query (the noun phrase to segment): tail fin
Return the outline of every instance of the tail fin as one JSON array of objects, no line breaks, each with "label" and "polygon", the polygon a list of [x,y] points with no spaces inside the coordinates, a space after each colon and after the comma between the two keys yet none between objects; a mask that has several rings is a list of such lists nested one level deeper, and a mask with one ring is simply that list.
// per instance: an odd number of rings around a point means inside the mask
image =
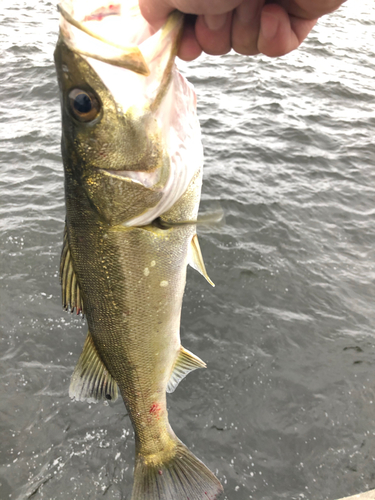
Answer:
[{"label": "tail fin", "polygon": [[131,500],[215,500],[219,498],[223,492],[222,485],[214,475],[183,443],[178,440],[176,444],[176,452],[173,458],[169,458],[166,462],[158,464],[148,462],[139,453],[136,458],[134,477],[134,484]]}]

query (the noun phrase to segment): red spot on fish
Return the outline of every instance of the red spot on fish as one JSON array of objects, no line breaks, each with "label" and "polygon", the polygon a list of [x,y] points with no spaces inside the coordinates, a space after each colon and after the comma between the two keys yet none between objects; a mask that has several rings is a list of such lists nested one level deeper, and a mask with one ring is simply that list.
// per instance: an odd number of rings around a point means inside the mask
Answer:
[{"label": "red spot on fish", "polygon": [[163,473],[162,469],[161,471],[160,469],[158,472],[159,475],[162,475]]},{"label": "red spot on fish", "polygon": [[158,418],[160,417],[160,413],[162,410],[161,405],[158,403],[153,403],[149,411],[150,414],[156,416],[154,417]]}]

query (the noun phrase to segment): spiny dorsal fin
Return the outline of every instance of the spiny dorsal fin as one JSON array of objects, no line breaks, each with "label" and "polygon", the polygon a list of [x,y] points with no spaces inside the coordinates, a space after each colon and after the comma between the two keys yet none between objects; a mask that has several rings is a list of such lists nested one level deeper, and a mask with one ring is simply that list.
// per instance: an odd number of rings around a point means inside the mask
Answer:
[{"label": "spiny dorsal fin", "polygon": [[101,400],[108,400],[115,401],[118,397],[118,389],[117,384],[104,365],[100,358],[89,331],[80,357],[73,373],[69,389],[69,396],[77,401],[86,401],[90,403],[95,403]]},{"label": "spiny dorsal fin", "polygon": [[208,275],[206,270],[201,252],[198,240],[197,234],[195,234],[191,241],[190,247],[189,264],[206,278],[206,279],[214,288],[215,284],[211,280]]},{"label": "spiny dorsal fin", "polygon": [[181,346],[169,381],[166,389],[168,393],[172,393],[176,388],[181,380],[189,373],[194,370],[200,368],[206,368],[206,364],[198,357],[189,351],[185,349]]},{"label": "spiny dorsal fin", "polygon": [[62,288],[62,301],[64,310],[68,310],[72,312],[76,309],[78,315],[81,311],[84,315],[83,303],[79,285],[73,267],[69,245],[66,224],[65,226],[63,246],[60,263],[60,280]]}]

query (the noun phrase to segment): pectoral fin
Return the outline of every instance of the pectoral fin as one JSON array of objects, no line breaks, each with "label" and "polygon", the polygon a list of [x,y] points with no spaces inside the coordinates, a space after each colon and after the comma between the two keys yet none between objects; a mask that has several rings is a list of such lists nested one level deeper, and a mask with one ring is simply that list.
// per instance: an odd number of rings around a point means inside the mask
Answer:
[{"label": "pectoral fin", "polygon": [[97,351],[89,331],[80,357],[73,373],[69,389],[69,396],[78,401],[86,401],[90,403],[94,403],[100,400],[110,400],[115,401],[118,397],[118,389],[117,384],[104,365]]},{"label": "pectoral fin", "polygon": [[70,251],[66,226],[65,225],[64,240],[60,263],[60,278],[62,289],[62,295],[63,309],[72,312],[76,309],[78,315],[81,311],[84,315],[83,303],[79,285],[74,269]]},{"label": "pectoral fin", "polygon": [[200,368],[206,368],[206,364],[198,357],[189,351],[185,349],[181,345],[180,351],[177,357],[171,376],[166,389],[168,393],[172,393],[176,388],[181,380],[189,373],[194,370]]},{"label": "pectoral fin", "polygon": [[198,240],[197,234],[195,234],[192,239],[190,246],[189,264],[201,274],[205,277],[208,282],[214,287],[215,285],[211,280],[208,275],[205,267],[203,259]]}]

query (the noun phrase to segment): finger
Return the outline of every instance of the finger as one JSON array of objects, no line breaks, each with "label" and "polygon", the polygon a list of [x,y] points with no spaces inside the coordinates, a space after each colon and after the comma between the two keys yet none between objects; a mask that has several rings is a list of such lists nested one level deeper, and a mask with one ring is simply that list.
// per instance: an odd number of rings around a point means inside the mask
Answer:
[{"label": "finger", "polygon": [[231,47],[231,28],[232,12],[227,12],[227,13],[215,15],[202,15],[198,16],[195,27],[195,34],[198,42],[204,52],[213,55],[223,55],[230,51]]},{"label": "finger", "polygon": [[296,49],[306,37],[316,23],[317,19],[309,20],[303,19],[288,15],[282,7],[274,4],[269,4],[264,7],[261,16],[260,33],[258,43],[258,48],[261,53],[271,57],[275,57],[284,55]]},{"label": "finger", "polygon": [[202,49],[199,44],[196,38],[195,33],[195,21],[196,17],[187,15],[185,17],[184,30],[180,44],[178,55],[182,60],[189,61],[196,59],[202,53]]},{"label": "finger", "polygon": [[186,14],[204,15],[207,14],[219,15],[232,10],[236,8],[241,1],[242,0],[139,0],[139,6],[143,16],[154,28],[159,29],[165,21],[167,17],[172,11],[176,9]]},{"label": "finger", "polygon": [[166,20],[168,15],[176,8],[171,5],[169,1],[161,0],[157,1],[143,0],[139,0],[139,7],[142,15],[151,26],[157,30],[162,27]]},{"label": "finger", "polygon": [[232,47],[237,53],[245,55],[254,55],[259,53],[258,46],[258,41],[260,26],[260,19],[261,13],[265,0],[243,0],[241,4],[236,9],[233,15],[231,35],[231,41]]}]

